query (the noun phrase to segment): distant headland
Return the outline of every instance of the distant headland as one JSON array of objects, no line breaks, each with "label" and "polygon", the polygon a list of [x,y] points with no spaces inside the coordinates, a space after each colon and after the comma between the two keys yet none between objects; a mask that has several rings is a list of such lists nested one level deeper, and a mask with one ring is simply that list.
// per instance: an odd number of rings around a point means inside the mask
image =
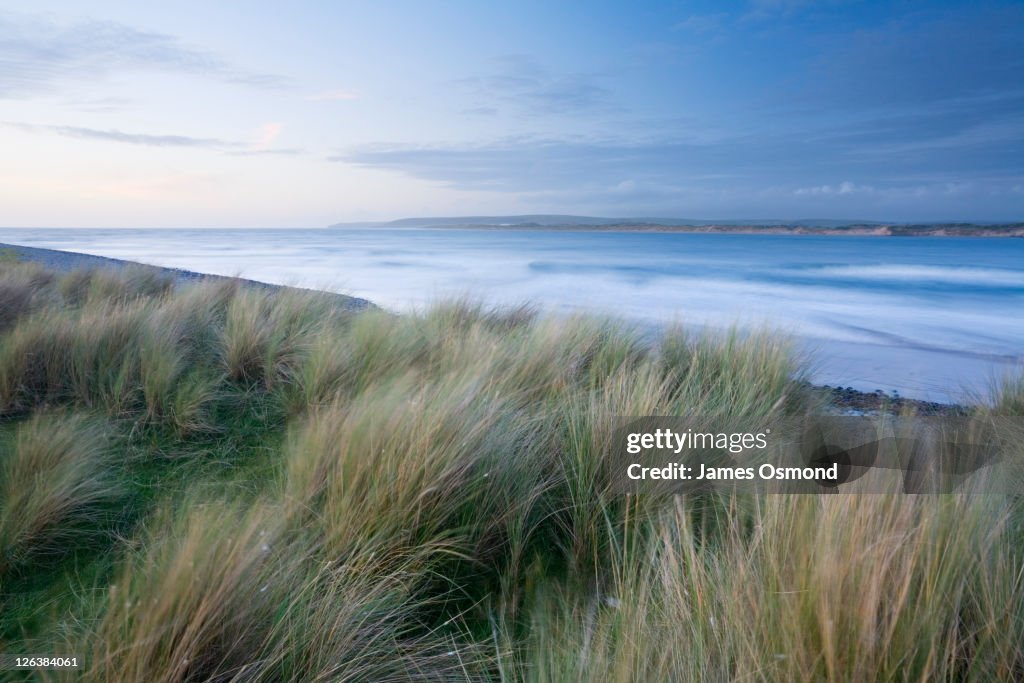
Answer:
[{"label": "distant headland", "polygon": [[437,217],[406,218],[384,222],[360,222],[338,223],[328,227],[336,229],[365,228],[528,230],[603,231],[758,234],[843,235],[892,237],[1024,237],[1024,222],[994,223],[939,222],[929,223],[900,223],[856,220],[812,219],[786,220],[776,219],[728,220],[708,220],[640,217],[630,218],[608,218],[584,216],[539,214],[535,215]]}]

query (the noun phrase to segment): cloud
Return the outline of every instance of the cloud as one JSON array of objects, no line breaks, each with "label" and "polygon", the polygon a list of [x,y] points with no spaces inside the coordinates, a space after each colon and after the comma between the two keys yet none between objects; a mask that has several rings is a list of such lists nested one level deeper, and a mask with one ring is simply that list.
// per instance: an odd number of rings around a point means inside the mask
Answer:
[{"label": "cloud", "polygon": [[873,187],[869,186],[859,186],[849,181],[844,181],[835,186],[827,184],[818,186],[799,188],[793,191],[793,194],[797,196],[841,196],[846,195],[871,193],[875,191]]},{"label": "cloud", "polygon": [[[819,141],[806,142],[802,134],[752,135],[716,138],[712,140],[653,137],[635,140],[579,137],[567,138],[517,137],[476,144],[399,145],[382,143],[352,148],[332,156],[330,160],[378,169],[394,171],[461,189],[487,189],[501,191],[532,191],[546,188],[556,190],[589,186],[606,188],[616,186],[626,178],[638,186],[699,184],[719,186],[743,178],[788,182],[810,194],[815,187],[819,194],[859,191],[861,186],[851,185],[824,186],[806,181],[827,174],[853,173],[873,178],[917,169],[916,165],[902,166],[888,158],[865,157],[857,159],[844,154],[857,145],[823,144]],[[960,177],[980,171],[962,163],[959,169]]]},{"label": "cloud", "polygon": [[[954,201],[967,198],[969,206],[994,197],[1007,197],[1018,193],[1020,177],[1007,176],[1001,177],[963,179],[954,181],[928,180],[921,182],[903,182],[898,179],[890,179],[885,186],[857,185],[847,180],[835,185],[828,184],[795,189],[791,193],[805,201],[816,199],[832,203],[853,201],[855,205],[867,205],[868,201],[880,204],[892,205],[910,201],[921,203],[927,207],[927,202]],[[1019,220],[1019,216],[1012,219]]]},{"label": "cloud", "polygon": [[899,108],[928,112],[939,106],[967,108],[991,112],[993,107],[1001,107],[1003,113],[1020,112],[1021,73],[1024,69],[1024,8],[1018,5],[923,11],[849,33],[822,45],[818,58],[810,63],[798,87],[779,93],[787,99],[796,98],[818,111],[859,109],[892,110]]},{"label": "cloud", "polygon": [[360,96],[357,92],[346,89],[337,89],[326,91],[307,96],[303,99],[310,101],[351,101],[358,100]]},{"label": "cloud", "polygon": [[[932,178],[914,178],[921,164],[890,157],[852,158],[843,152],[855,147],[804,141],[801,134],[740,136],[709,141],[683,141],[666,137],[635,140],[578,137],[568,138],[517,137],[476,144],[425,145],[377,144],[348,149],[330,157],[331,161],[399,173],[460,191],[506,193],[578,212],[581,207],[603,207],[617,214],[651,215],[654,211],[680,215],[714,214],[741,217],[839,211],[886,220],[909,216],[967,216],[975,219],[1004,218],[1012,207],[991,205],[984,216],[976,210],[991,196],[1020,197],[1013,189],[1022,184],[1018,156],[993,159],[991,153],[968,157],[959,149],[937,166],[946,170]],[[821,183],[823,177],[841,180]],[[870,178],[870,184],[851,179]]]},{"label": "cloud", "polygon": [[574,114],[613,109],[614,98],[609,90],[598,84],[593,74],[577,73],[554,74],[526,55],[507,55],[494,60],[495,68],[488,73],[468,77],[456,82],[472,91],[481,104],[475,109],[492,109],[498,103],[532,114]]},{"label": "cloud", "polygon": [[645,150],[618,149],[612,155],[607,144],[539,138],[508,138],[491,143],[474,145],[452,145],[414,146],[381,144],[362,146],[334,156],[328,159],[366,167],[398,171],[418,178],[440,182],[463,189],[488,189],[510,191],[565,188],[592,181],[608,173],[605,185],[621,180],[621,171],[611,173],[602,168],[608,165],[608,158],[613,156],[621,161],[613,166],[619,167],[631,157],[644,157]]},{"label": "cloud", "polygon": [[161,135],[129,133],[114,129],[105,130],[74,126],[42,125],[19,123],[5,123],[4,125],[31,132],[44,131],[71,138],[106,141],[138,145],[161,147],[178,147],[220,149],[239,147],[239,143],[213,138],[201,138],[179,135]]},{"label": "cloud", "polygon": [[476,144],[401,145],[381,143],[352,148],[331,156],[329,160],[370,168],[393,171],[463,190],[485,190],[506,192],[561,191],[589,188],[606,192],[608,187],[617,187],[620,194],[639,188],[721,185],[731,179],[771,169],[774,177],[802,169],[801,161],[794,159],[785,167],[777,161],[793,151],[791,142],[776,140],[717,139],[713,142],[656,137],[634,140],[577,136],[562,138],[521,136]]},{"label": "cloud", "polygon": [[1010,146],[1021,147],[1024,143],[1024,117],[1013,117],[999,120],[981,121],[947,134],[935,134],[912,139],[859,147],[851,152],[855,154],[874,155],[890,155],[939,150],[976,149],[988,147],[1006,148]]},{"label": "cloud", "polygon": [[93,82],[119,71],[136,70],[159,71],[201,75],[227,82],[260,87],[282,87],[288,82],[279,76],[242,69],[205,50],[187,45],[176,37],[162,33],[142,31],[119,23],[107,21],[84,21],[68,24],[58,24],[40,17],[2,13],[0,19],[0,98],[24,98],[51,91],[71,82]]},{"label": "cloud", "polygon": [[491,117],[498,115],[499,111],[496,107],[474,107],[462,110],[463,114],[472,116]]},{"label": "cloud", "polygon": [[232,156],[284,155],[296,155],[303,154],[304,150],[297,148],[270,148],[269,146],[278,136],[284,124],[265,124],[260,130],[260,136],[255,144],[251,144],[217,138],[204,138],[181,135],[163,134],[130,133],[115,129],[98,129],[76,126],[44,125],[15,122],[3,122],[1,125],[33,133],[44,132],[77,139],[99,141],[152,147],[201,149],[219,151]]}]

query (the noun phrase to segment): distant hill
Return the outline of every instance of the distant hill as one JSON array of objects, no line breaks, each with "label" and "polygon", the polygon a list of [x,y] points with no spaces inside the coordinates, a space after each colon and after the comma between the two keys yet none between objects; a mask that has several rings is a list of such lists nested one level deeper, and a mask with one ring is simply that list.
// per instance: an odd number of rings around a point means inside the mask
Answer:
[{"label": "distant hill", "polygon": [[602,217],[550,214],[528,214],[526,215],[434,217],[413,217],[384,222],[353,222],[332,224],[330,228],[381,227],[409,228],[496,227],[540,227],[544,228],[617,226],[636,225],[674,227],[702,227],[714,225],[733,226],[773,226],[836,227],[850,225],[882,225],[882,223],[861,220],[811,219],[786,220],[782,219],[758,219],[724,220],[694,219],[648,217]]},{"label": "distant hill", "polygon": [[364,222],[338,223],[328,227],[336,229],[367,228],[401,228],[537,230],[668,232],[756,234],[860,235],[896,237],[931,236],[976,237],[1024,237],[1024,223],[983,224],[979,223],[889,223],[874,221],[826,219],[778,219],[712,220],[636,217],[614,218],[568,215],[536,214],[531,215],[434,217],[416,217],[384,222]]}]

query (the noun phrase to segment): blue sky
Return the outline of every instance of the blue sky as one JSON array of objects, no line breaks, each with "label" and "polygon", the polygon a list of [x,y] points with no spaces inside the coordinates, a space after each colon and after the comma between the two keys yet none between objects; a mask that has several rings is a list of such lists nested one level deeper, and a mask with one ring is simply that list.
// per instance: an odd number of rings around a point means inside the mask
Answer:
[{"label": "blue sky", "polygon": [[736,2],[553,3],[549,2],[214,3],[64,2],[37,0],[31,10],[0,9],[0,226],[310,226],[417,215],[539,213],[706,218],[856,218],[886,220],[1024,220],[1024,5],[1019,2],[823,2],[771,0]]}]

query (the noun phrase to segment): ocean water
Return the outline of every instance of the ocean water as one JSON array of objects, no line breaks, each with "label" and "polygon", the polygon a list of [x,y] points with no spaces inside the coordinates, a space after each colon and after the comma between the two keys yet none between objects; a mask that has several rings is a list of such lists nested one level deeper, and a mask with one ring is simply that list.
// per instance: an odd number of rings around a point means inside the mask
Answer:
[{"label": "ocean water", "polygon": [[499,304],[533,302],[550,312],[592,311],[617,315],[648,326],[675,323],[696,327],[766,327],[794,335],[812,360],[816,381],[868,390],[898,390],[902,395],[937,400],[961,400],[974,394],[984,395],[995,380],[1024,363],[1024,239],[827,237],[817,236],[408,229],[254,230],[2,229],[0,241],[81,252],[212,273],[349,293],[398,311],[411,310],[441,298],[464,295]]}]

